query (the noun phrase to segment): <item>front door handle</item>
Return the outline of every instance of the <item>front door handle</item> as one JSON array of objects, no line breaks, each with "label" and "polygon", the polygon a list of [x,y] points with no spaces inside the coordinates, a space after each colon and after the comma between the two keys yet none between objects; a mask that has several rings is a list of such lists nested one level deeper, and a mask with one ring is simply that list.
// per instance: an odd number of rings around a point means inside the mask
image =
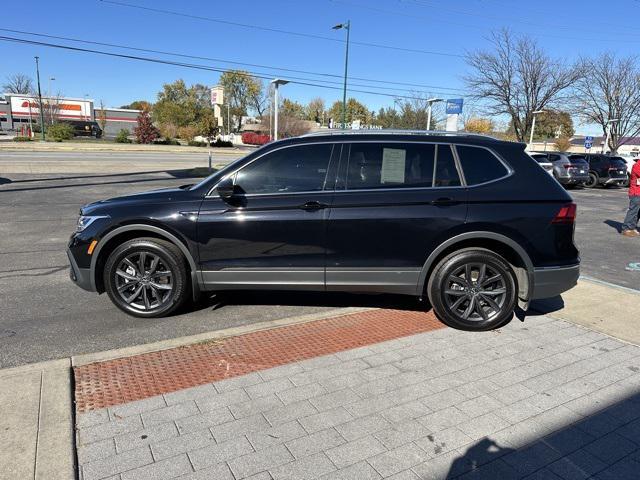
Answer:
[{"label": "front door handle", "polygon": [[435,206],[449,206],[459,204],[460,202],[448,197],[442,197],[432,201],[431,204]]},{"label": "front door handle", "polygon": [[301,209],[308,211],[312,211],[324,209],[328,207],[328,205],[317,201],[309,201],[299,207]]}]

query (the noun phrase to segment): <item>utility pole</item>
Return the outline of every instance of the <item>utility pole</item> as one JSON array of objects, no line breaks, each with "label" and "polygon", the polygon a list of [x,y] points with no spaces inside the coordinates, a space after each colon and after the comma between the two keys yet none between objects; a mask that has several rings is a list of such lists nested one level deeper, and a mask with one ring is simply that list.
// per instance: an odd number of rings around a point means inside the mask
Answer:
[{"label": "utility pole", "polygon": [[347,108],[346,103],[347,86],[348,64],[349,49],[350,31],[350,19],[345,24],[339,24],[332,27],[335,30],[344,29],[347,31],[346,42],[345,60],[344,83],[343,89],[342,122],[342,128],[345,129],[346,127],[346,112]]},{"label": "utility pole", "polygon": [[44,118],[42,98],[41,91],[40,79],[39,70],[39,57],[35,56],[36,67],[37,73],[37,82],[38,90],[40,122],[41,128],[41,137],[42,141],[45,141],[45,129]]}]

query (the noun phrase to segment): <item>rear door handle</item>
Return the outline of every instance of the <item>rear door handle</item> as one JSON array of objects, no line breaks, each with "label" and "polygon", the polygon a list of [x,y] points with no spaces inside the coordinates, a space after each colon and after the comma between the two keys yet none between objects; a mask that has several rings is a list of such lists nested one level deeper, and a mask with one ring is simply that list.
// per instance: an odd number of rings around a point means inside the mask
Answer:
[{"label": "rear door handle", "polygon": [[312,211],[324,209],[328,207],[328,205],[317,201],[309,201],[299,207],[301,209],[308,211]]},{"label": "rear door handle", "polygon": [[449,206],[459,204],[460,202],[448,197],[442,197],[432,201],[431,204],[435,206]]}]

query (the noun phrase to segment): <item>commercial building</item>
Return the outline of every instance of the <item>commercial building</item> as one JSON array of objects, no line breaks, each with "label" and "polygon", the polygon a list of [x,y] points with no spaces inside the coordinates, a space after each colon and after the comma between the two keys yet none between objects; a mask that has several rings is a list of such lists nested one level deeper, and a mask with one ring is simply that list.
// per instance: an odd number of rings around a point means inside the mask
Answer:
[{"label": "commercial building", "polygon": [[[131,133],[137,124],[137,118],[140,112],[139,110],[112,108],[96,108],[92,99],[79,98],[42,97],[43,111],[46,123],[69,120],[95,121],[100,124],[105,120],[104,136],[115,136],[120,130],[125,129]],[[18,131],[24,126],[39,123],[39,101],[37,97],[10,93],[4,93],[4,100],[0,99],[0,129],[7,131]]]}]

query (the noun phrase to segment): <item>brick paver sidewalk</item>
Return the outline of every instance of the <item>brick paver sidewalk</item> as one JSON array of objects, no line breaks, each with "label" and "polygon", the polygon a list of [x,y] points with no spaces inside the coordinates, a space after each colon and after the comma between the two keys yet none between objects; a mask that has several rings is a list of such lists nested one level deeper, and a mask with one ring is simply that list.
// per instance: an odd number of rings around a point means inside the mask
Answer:
[{"label": "brick paver sidewalk", "polygon": [[530,317],[523,323],[516,320],[498,332],[470,333],[444,328],[428,313],[380,310],[254,333],[221,341],[76,368],[77,442],[81,478],[85,480],[182,479],[373,479],[510,478],[562,479],[585,478],[625,480],[640,477],[640,348],[569,323],[544,317]]}]

